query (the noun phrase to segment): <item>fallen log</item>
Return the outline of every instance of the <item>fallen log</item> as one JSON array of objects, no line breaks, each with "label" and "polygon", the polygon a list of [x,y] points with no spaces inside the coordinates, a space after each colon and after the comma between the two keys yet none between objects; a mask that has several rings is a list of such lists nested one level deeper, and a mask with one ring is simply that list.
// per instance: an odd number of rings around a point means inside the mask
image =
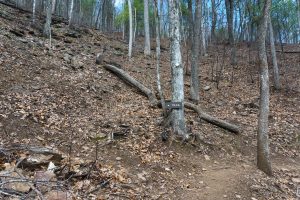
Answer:
[{"label": "fallen log", "polygon": [[237,134],[240,133],[240,129],[239,127],[235,125],[220,119],[214,117],[204,112],[203,111],[200,107],[194,104],[188,102],[184,102],[184,105],[186,108],[194,110],[198,114],[200,118],[210,123],[220,127],[224,129]]},{"label": "fallen log", "polygon": [[[126,83],[138,89],[145,95],[149,98],[151,105],[156,106],[158,106],[162,104],[157,100],[152,91],[136,80],[123,70],[116,67],[112,65],[104,65],[104,68],[112,72],[116,75]],[[236,134],[241,132],[240,128],[238,126],[225,121],[214,117],[208,114],[203,111],[196,105],[188,102],[184,102],[184,105],[186,108],[194,110],[198,114],[200,118],[212,124],[222,128],[231,132],[236,133]]]},{"label": "fallen log", "polygon": [[136,88],[148,97],[149,100],[151,105],[155,105],[157,104],[157,100],[155,96],[151,90],[147,88],[142,84],[129,75],[128,73],[123,70],[116,67],[115,66],[106,64],[105,66],[104,64],[104,68],[112,72],[127,83],[128,83]]}]

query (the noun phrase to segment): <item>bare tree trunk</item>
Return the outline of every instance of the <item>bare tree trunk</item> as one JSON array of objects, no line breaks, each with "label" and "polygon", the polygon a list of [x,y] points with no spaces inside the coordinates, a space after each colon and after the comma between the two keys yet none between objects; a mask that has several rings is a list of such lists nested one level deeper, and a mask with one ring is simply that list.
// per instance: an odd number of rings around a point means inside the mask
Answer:
[{"label": "bare tree trunk", "polygon": [[148,4],[148,0],[144,0],[144,21],[145,35],[145,39],[144,54],[146,55],[150,55],[151,53],[150,43],[150,39],[149,22],[149,15],[148,10],[149,12]]},{"label": "bare tree trunk", "polygon": [[258,29],[258,46],[260,66],[260,104],[258,124],[257,147],[257,167],[269,175],[272,175],[271,163],[270,163],[268,131],[269,104],[269,78],[267,57],[265,45],[266,34],[267,30],[269,12],[271,3],[271,0],[264,0],[264,5],[259,7],[262,7],[260,21]]},{"label": "bare tree trunk", "polygon": [[299,38],[300,32],[300,0],[296,1],[298,2],[298,12],[297,10],[298,18],[298,39],[297,37],[299,44],[300,42],[300,36]]},{"label": "bare tree trunk", "polygon": [[194,28],[193,11],[192,0],[188,0],[188,33],[187,46],[186,51],[187,49],[187,56],[185,66],[186,68],[185,73],[186,75],[190,75],[191,73],[191,66],[189,64],[189,54],[192,49],[193,44],[194,32]]},{"label": "bare tree trunk", "polygon": [[154,13],[156,29],[156,65],[157,81],[157,85],[158,91],[160,98],[162,106],[164,116],[166,116],[167,112],[166,112],[164,95],[163,92],[161,84],[160,71],[160,56],[161,52],[160,47],[160,19],[158,13],[158,5],[156,1],[154,3]]},{"label": "bare tree trunk", "polygon": [[200,26],[201,32],[200,31],[201,35],[200,35],[201,37],[201,54],[204,55],[207,53],[206,50],[207,43],[206,40],[206,27],[205,23],[206,17],[206,1],[203,1],[203,8],[204,12],[202,15],[202,12],[200,16],[201,18],[201,22]]},{"label": "bare tree trunk", "polygon": [[[56,5],[56,0],[53,0],[52,5],[52,15],[55,11]],[[35,1],[36,0],[34,0],[34,1]]]},{"label": "bare tree trunk", "polygon": [[212,12],[212,19],[211,34],[211,38],[214,43],[216,39],[216,32],[215,32],[217,20],[217,16],[216,5],[215,0],[211,0]]},{"label": "bare tree trunk", "polygon": [[69,25],[68,23],[69,27],[71,24],[73,12],[74,2],[74,0],[71,0],[71,3],[69,13]]},{"label": "bare tree trunk", "polygon": [[133,36],[133,22],[132,9],[132,5],[131,0],[128,0],[129,16],[129,40],[128,55],[130,60],[132,56],[132,52]]},{"label": "bare tree trunk", "polygon": [[135,43],[136,38],[137,26],[137,19],[136,12],[136,8],[134,8],[134,28],[133,41],[134,45]]},{"label": "bare tree trunk", "polygon": [[51,35],[51,17],[52,13],[51,15],[52,9],[52,0],[47,0],[46,3],[46,21],[44,25],[43,35],[46,37],[50,37]]},{"label": "bare tree trunk", "polygon": [[225,0],[226,12],[227,19],[228,31],[229,41],[231,49],[231,63],[232,65],[236,65],[236,54],[234,38],[233,20],[234,12],[234,7],[233,0]]},{"label": "bare tree trunk", "polygon": [[33,0],[33,4],[32,11],[33,15],[32,16],[32,21],[34,25],[36,18],[36,0]]},{"label": "bare tree trunk", "polygon": [[276,90],[279,90],[280,88],[280,80],[278,66],[277,62],[276,49],[274,39],[273,29],[272,24],[271,18],[269,16],[269,24],[270,40],[270,44],[272,59],[273,66],[274,78],[274,85]]},{"label": "bare tree trunk", "polygon": [[192,47],[192,53],[191,72],[191,80],[190,95],[191,100],[197,103],[199,102],[199,56],[200,48],[199,50],[200,44],[200,39],[201,35],[200,28],[203,32],[203,29],[201,29],[202,21],[202,14],[201,16],[202,10],[202,0],[197,0],[196,3],[195,13],[194,28],[194,41]]},{"label": "bare tree trunk", "polygon": [[[172,102],[179,102],[184,103],[184,91],[183,68],[181,55],[180,40],[180,31],[179,10],[180,4],[178,0],[169,0],[169,13],[170,31],[170,35],[171,43],[170,41],[171,59],[172,83]],[[186,131],[184,111],[183,107],[180,109],[172,109],[172,124],[174,133],[186,139],[189,138]]]}]

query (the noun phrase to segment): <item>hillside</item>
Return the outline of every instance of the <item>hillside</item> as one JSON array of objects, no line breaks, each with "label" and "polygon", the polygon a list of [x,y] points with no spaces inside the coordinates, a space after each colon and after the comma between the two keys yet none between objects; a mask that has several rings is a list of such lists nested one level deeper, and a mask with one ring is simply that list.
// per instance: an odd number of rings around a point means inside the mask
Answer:
[{"label": "hillside", "polygon": [[[29,152],[30,147],[45,147],[61,154],[63,158],[51,160],[58,168],[54,175],[41,190],[44,196],[49,198],[59,194],[52,191],[60,190],[61,199],[199,199],[207,200],[218,199],[296,199],[296,189],[300,184],[300,103],[299,54],[281,54],[280,63],[283,87],[280,91],[271,90],[270,141],[272,165],[274,169],[274,177],[268,177],[256,168],[256,138],[259,90],[256,44],[241,44],[237,46],[238,64],[234,70],[229,63],[229,48],[224,44],[209,46],[207,55],[202,58],[200,66],[201,94],[201,107],[211,115],[239,125],[243,131],[237,135],[210,124],[200,119],[195,112],[186,109],[186,119],[191,132],[198,135],[198,141],[184,144],[177,141],[162,142],[161,135],[165,130],[158,124],[162,119],[161,109],[149,105],[148,99],[101,66],[95,63],[96,55],[103,52],[104,61],[119,64],[122,69],[154,91],[156,90],[156,74],[153,39],[153,56],[147,58],[143,54],[143,38],[138,38],[134,47],[133,58],[129,61],[127,55],[127,43],[115,34],[107,34],[85,28],[70,29],[60,20],[54,21],[51,48],[49,39],[43,38],[38,27],[31,27],[30,14],[0,4],[0,134],[1,138],[0,161],[1,177],[17,167],[26,178],[31,180],[38,171],[45,172],[51,158]],[[162,45],[162,83],[166,96],[170,98],[170,65],[168,41],[164,39]],[[13,199],[12,195],[5,194],[14,189],[20,193],[10,193],[16,196],[23,195],[32,200],[36,194],[33,188],[26,188],[23,182],[21,186],[8,187],[0,184],[0,199]],[[212,66],[223,64],[224,69],[218,86],[212,79]],[[185,76],[186,97],[189,96],[190,76]],[[285,46],[285,50],[300,51],[300,46]],[[36,165],[30,162],[29,156],[38,160]],[[186,61],[186,51],[183,46],[183,60]],[[6,182],[7,178],[1,178],[1,183]]]}]

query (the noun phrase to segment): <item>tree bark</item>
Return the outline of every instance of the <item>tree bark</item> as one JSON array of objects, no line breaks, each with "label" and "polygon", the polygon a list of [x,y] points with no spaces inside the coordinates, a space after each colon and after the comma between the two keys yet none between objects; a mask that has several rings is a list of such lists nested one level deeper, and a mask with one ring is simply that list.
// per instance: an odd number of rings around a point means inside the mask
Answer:
[{"label": "tree bark", "polygon": [[168,115],[167,114],[165,106],[165,101],[163,92],[161,84],[160,71],[160,56],[161,52],[160,47],[160,19],[158,13],[158,5],[156,1],[154,3],[154,13],[156,29],[156,67],[157,81],[157,85],[158,91],[160,98],[162,106],[164,116]]},{"label": "tree bark", "polygon": [[300,32],[300,0],[297,0],[298,4],[298,12],[297,10],[298,18],[298,43],[300,43],[300,36],[299,38]]},{"label": "tree bark", "polygon": [[211,32],[211,36],[212,42],[215,42],[216,38],[216,32],[215,32],[217,20],[217,16],[216,5],[215,0],[211,0],[212,12],[212,21]]},{"label": "tree bark", "polygon": [[[169,11],[170,33],[170,44],[171,58],[172,84],[172,102],[181,102],[183,106],[184,98],[184,91],[183,68],[181,55],[180,40],[180,29],[179,12],[179,8],[180,4],[178,0],[169,0]],[[186,131],[185,120],[184,109],[183,108],[179,109],[172,109],[172,125],[174,133],[183,138],[186,139],[189,137]]]},{"label": "tree bark", "polygon": [[257,164],[258,168],[267,174],[272,176],[272,172],[270,160],[269,146],[268,131],[269,104],[269,78],[267,57],[265,45],[266,34],[267,30],[269,12],[271,3],[271,0],[266,0],[262,1],[264,4],[262,7],[259,25],[258,30],[258,49],[259,53],[260,73],[260,103],[258,123],[257,147]]},{"label": "tree bark", "polygon": [[191,73],[191,66],[189,64],[189,54],[193,47],[194,33],[194,28],[193,11],[192,0],[188,0],[188,31],[187,48],[187,57],[185,66],[186,68],[185,73],[186,75],[190,75]]},{"label": "tree bark", "polygon": [[235,47],[233,23],[234,9],[233,0],[225,0],[226,14],[227,18],[228,34],[229,38],[229,42],[231,49],[231,63],[232,65],[236,65],[236,51]]},{"label": "tree bark", "polygon": [[52,12],[51,14],[52,10],[52,0],[47,0],[46,3],[46,21],[44,25],[43,35],[46,37],[51,37],[51,18]]},{"label": "tree bark", "polygon": [[197,0],[196,3],[195,14],[194,33],[194,41],[192,47],[192,53],[191,72],[191,79],[190,96],[191,100],[197,103],[199,102],[199,54],[201,55],[199,47],[200,47],[200,40],[201,34],[200,30],[204,31],[201,29],[202,21],[202,14],[201,16],[202,10],[202,0]]},{"label": "tree bark", "polygon": [[72,20],[73,11],[74,5],[74,0],[71,0],[71,3],[69,13],[69,24],[68,24],[70,27]]},{"label": "tree bark", "polygon": [[268,20],[269,24],[270,40],[270,44],[272,59],[273,66],[274,80],[274,85],[276,90],[279,90],[280,88],[280,80],[278,66],[277,62],[276,49],[274,39],[274,37],[272,23],[270,16],[269,16]]},{"label": "tree bark", "polygon": [[129,16],[129,41],[128,54],[129,60],[130,60],[132,56],[132,52],[133,36],[133,22],[132,9],[132,5],[131,0],[128,0]]},{"label": "tree bark", "polygon": [[33,20],[32,18],[33,25],[35,23],[36,17],[36,0],[33,0],[32,14]]},{"label": "tree bark", "polygon": [[149,15],[148,0],[144,0],[144,26],[145,32],[145,36],[144,40],[145,38],[144,54],[146,55],[150,55],[151,53],[150,43],[150,39],[149,22]]}]

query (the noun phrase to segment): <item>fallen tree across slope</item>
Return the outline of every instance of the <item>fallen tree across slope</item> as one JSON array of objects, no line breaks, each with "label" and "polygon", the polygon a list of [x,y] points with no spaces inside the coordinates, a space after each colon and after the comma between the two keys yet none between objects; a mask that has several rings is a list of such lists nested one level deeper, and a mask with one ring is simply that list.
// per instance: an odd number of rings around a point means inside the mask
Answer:
[{"label": "fallen tree across slope", "polygon": [[[109,71],[113,73],[121,79],[126,83],[136,88],[141,92],[148,97],[149,100],[151,105],[159,105],[160,103],[156,98],[154,94],[150,89],[146,87],[141,83],[129,75],[128,73],[121,69],[112,65],[104,65],[104,68]],[[237,134],[241,132],[240,128],[238,126],[212,116],[206,113],[198,106],[194,104],[188,102],[184,102],[184,105],[186,108],[194,110],[199,116],[202,119],[212,124],[222,128],[229,131]]]}]

